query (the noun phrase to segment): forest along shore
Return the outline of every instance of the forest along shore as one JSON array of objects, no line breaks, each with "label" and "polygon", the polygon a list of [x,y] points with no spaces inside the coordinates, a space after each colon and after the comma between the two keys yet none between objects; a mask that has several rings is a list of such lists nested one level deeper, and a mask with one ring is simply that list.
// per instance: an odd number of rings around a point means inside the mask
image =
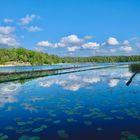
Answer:
[{"label": "forest along shore", "polygon": [[33,51],[35,50],[29,50],[24,48],[18,47],[20,48],[9,48],[11,49],[0,48],[0,65],[3,66],[19,66],[34,65],[34,66],[38,65],[51,64],[68,63],[86,63],[91,62],[89,63],[98,62],[96,63],[105,62],[137,62],[135,61],[140,62],[140,55],[122,56],[89,56],[85,57],[75,56],[77,57],[69,56],[61,56],[53,55],[41,52]]}]

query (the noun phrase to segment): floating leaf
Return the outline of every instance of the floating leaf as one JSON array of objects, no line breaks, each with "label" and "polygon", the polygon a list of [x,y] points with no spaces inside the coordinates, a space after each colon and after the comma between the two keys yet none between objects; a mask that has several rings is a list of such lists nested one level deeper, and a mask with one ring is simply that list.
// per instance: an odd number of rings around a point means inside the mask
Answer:
[{"label": "floating leaf", "polygon": [[102,131],[104,129],[100,128],[95,129],[98,131]]},{"label": "floating leaf", "polygon": [[68,138],[69,136],[66,132],[65,130],[58,130],[57,132],[59,137],[64,138]]},{"label": "floating leaf", "polygon": [[90,121],[85,121],[84,124],[87,125],[92,125],[92,122]]},{"label": "floating leaf", "polygon": [[61,120],[52,121],[54,122],[52,123],[57,124],[61,122]]},{"label": "floating leaf", "polygon": [[0,137],[0,140],[4,140],[8,139],[8,135],[4,135]]},{"label": "floating leaf", "polygon": [[70,122],[76,122],[78,121],[73,118],[68,118],[67,121]]}]

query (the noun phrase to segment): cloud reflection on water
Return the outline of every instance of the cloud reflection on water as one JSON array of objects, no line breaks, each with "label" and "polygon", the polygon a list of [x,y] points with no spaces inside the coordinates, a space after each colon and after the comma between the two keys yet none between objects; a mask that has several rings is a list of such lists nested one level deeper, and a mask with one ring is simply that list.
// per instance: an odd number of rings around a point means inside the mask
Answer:
[{"label": "cloud reflection on water", "polygon": [[83,73],[74,73],[67,75],[58,76],[51,78],[52,77],[41,78],[43,79],[39,80],[39,84],[40,86],[48,88],[54,85],[58,85],[62,87],[63,89],[71,91],[77,91],[81,89],[81,88],[85,88],[97,84],[104,82],[106,82],[110,88],[116,87],[120,82],[121,82],[125,83],[127,79],[129,79],[132,74],[132,73],[127,70],[129,69],[101,69],[99,70],[87,71]]},{"label": "cloud reflection on water", "polygon": [[21,84],[17,83],[7,83],[5,84],[1,84],[0,87],[0,107],[5,107],[3,106],[7,103],[12,103],[17,102],[16,93],[18,93],[18,92],[21,88]]}]

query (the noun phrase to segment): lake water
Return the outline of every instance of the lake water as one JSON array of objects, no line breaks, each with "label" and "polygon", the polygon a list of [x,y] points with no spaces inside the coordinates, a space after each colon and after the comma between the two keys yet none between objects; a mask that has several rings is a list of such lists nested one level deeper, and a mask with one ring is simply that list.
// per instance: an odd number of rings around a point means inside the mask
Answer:
[{"label": "lake water", "polygon": [[[0,72],[13,72],[17,71],[15,72],[21,71],[25,71],[40,70],[54,69],[61,68],[73,67],[80,66],[90,66],[95,65],[93,66],[98,65],[100,64],[88,63],[82,63],[80,64],[57,64],[51,65],[37,66],[14,66],[10,67],[12,66],[6,67],[0,67]],[[107,65],[108,65],[108,63],[104,64]]]},{"label": "lake water", "polygon": [[96,69],[80,72],[58,75],[40,78],[19,82],[0,83],[0,140],[6,140],[4,139],[15,140],[59,140],[63,139],[74,140],[140,140],[140,75],[138,74],[135,76],[130,86],[126,86],[126,83],[132,75],[133,73],[129,71],[129,67],[125,64],[120,66],[103,69],[103,68],[96,70]]}]

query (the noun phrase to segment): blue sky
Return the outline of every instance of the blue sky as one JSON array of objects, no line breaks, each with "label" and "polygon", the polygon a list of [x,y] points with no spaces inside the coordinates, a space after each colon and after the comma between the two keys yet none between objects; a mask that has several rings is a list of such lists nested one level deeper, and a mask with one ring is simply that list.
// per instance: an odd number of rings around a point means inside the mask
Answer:
[{"label": "blue sky", "polygon": [[107,55],[125,55],[140,54],[140,18],[139,20],[140,12],[140,0],[39,0],[1,0],[0,7],[0,47],[13,47],[20,46],[38,51],[47,52],[51,54],[56,54],[62,56],[66,55],[75,56]]}]

